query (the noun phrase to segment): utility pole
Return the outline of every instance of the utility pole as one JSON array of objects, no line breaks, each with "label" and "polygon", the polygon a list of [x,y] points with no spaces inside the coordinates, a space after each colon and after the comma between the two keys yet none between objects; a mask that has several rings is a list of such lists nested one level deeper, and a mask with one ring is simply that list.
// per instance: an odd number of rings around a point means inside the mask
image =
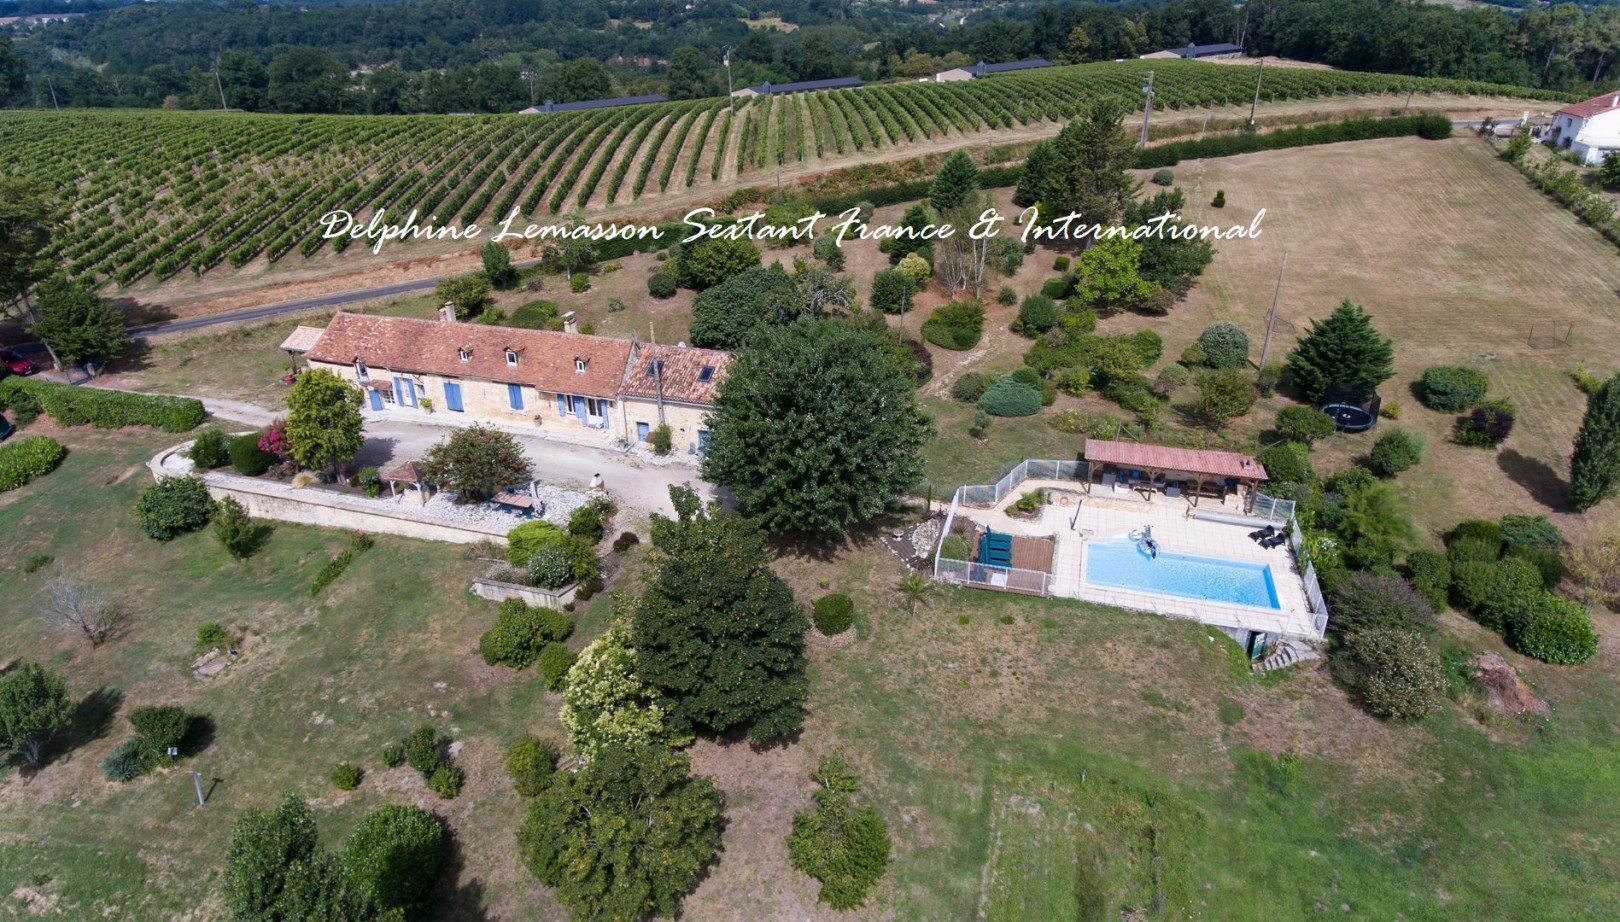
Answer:
[{"label": "utility pole", "polygon": [[733,93],[732,72],[731,67],[730,56],[731,46],[727,45],[722,47],[723,61],[727,74],[728,80],[728,97],[732,117],[734,118],[736,113],[736,108],[735,97]]},{"label": "utility pole", "polygon": [[1248,124],[1251,129],[1255,126],[1256,109],[1260,93],[1263,76],[1265,60],[1263,56],[1260,61],[1255,90],[1251,104],[1251,110],[1249,115]]},{"label": "utility pole", "polygon": [[1260,368],[1264,369],[1268,357],[1280,298],[1280,293],[1288,255],[1285,250],[1275,291],[1274,298],[1267,324],[1266,334],[1260,359]]},{"label": "utility pole", "polygon": [[48,86],[53,103],[53,108],[59,111],[60,107],[54,90],[54,83],[51,76],[47,74],[47,80]]},{"label": "utility pole", "polygon": [[222,82],[219,70],[219,56],[216,54],[216,58],[214,71],[216,79],[216,86],[220,96],[221,101],[222,111],[228,111],[228,107],[225,95],[223,91]]},{"label": "utility pole", "polygon": [[1153,101],[1155,95],[1153,87],[1154,79],[1154,72],[1150,70],[1146,74],[1147,82],[1143,89],[1145,96],[1144,116],[1141,130],[1140,149],[1146,149],[1149,131],[1149,123]]},{"label": "utility pole", "polygon": [[527,82],[528,90],[528,97],[531,106],[535,105],[534,92],[534,80],[537,72],[531,67],[527,67],[522,70],[521,75]]},{"label": "utility pole", "polygon": [[1410,86],[1408,97],[1403,105],[1402,114],[1406,114],[1408,108],[1413,94],[1415,93],[1415,83]]}]

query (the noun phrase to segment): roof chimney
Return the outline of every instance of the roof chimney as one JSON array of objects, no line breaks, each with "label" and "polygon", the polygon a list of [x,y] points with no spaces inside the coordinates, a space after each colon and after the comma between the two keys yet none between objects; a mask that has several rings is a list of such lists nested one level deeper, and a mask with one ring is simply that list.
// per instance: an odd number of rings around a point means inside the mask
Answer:
[{"label": "roof chimney", "polygon": [[448,301],[438,310],[439,318],[441,322],[451,323],[456,322],[456,311],[454,302]]},{"label": "roof chimney", "polygon": [[568,311],[562,315],[565,333],[578,333],[578,329],[576,321],[576,311]]}]

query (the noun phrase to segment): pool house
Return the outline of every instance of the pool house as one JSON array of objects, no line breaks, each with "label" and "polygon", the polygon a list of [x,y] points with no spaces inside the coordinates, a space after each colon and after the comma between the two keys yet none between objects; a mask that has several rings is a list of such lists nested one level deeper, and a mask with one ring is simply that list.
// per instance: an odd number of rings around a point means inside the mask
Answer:
[{"label": "pool house", "polygon": [[1253,653],[1275,639],[1320,640],[1328,617],[1312,567],[1301,558],[1302,537],[1292,520],[1293,504],[1264,495],[1265,471],[1257,459],[1238,453],[1090,439],[1074,461],[1030,460],[1019,464],[996,484],[962,486],[955,493],[935,554],[935,578],[953,584],[1033,595],[1070,598],[1199,621],[1227,633]]}]

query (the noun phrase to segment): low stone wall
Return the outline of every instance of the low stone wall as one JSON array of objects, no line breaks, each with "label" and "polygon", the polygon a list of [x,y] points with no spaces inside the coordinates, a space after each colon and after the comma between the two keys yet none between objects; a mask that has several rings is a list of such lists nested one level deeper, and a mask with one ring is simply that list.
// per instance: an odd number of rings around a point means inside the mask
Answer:
[{"label": "low stone wall", "polygon": [[472,580],[471,590],[475,595],[498,602],[511,598],[520,598],[529,606],[561,610],[567,605],[574,602],[579,584],[572,584],[557,590],[551,590],[477,577]]},{"label": "low stone wall", "polygon": [[[401,503],[398,509],[360,508],[345,501],[343,497],[306,489],[295,490],[287,485],[213,471],[202,475],[211,495],[217,500],[229,496],[241,503],[252,517],[332,528],[396,535],[410,538],[468,544],[483,540],[504,544],[507,531],[464,523],[454,523],[414,513]],[[163,467],[163,460],[188,446],[189,442],[158,453],[147,465],[157,480],[177,475]]]}]

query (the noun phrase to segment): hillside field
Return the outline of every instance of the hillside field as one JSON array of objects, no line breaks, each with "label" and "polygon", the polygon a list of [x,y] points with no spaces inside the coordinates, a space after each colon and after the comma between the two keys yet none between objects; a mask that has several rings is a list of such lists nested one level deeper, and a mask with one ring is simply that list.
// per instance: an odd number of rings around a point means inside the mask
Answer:
[{"label": "hillside field", "polygon": [[[715,199],[745,183],[765,183],[780,172],[803,174],[896,156],[1048,136],[1097,94],[1116,94],[1138,105],[1146,63],[1124,62],[1067,67],[959,83],[883,85],[858,90],[742,99],[709,99],[535,116],[291,116],[188,112],[8,112],[0,115],[0,170],[36,177],[58,191],[73,215],[59,252],[69,272],[126,287],[143,280],[205,274],[219,267],[304,259],[348,246],[348,239],[325,240],[318,219],[336,208],[364,219],[383,207],[395,222],[414,209],[438,226],[498,221],[516,208],[531,220],[570,214],[622,214],[634,203],[656,207],[699,192]],[[1469,82],[1277,67],[1266,78],[1261,98],[1268,103],[1344,96],[1483,95],[1554,99],[1552,94]],[[1153,61],[1158,115],[1246,104],[1255,86],[1249,68],[1195,62]]]}]

